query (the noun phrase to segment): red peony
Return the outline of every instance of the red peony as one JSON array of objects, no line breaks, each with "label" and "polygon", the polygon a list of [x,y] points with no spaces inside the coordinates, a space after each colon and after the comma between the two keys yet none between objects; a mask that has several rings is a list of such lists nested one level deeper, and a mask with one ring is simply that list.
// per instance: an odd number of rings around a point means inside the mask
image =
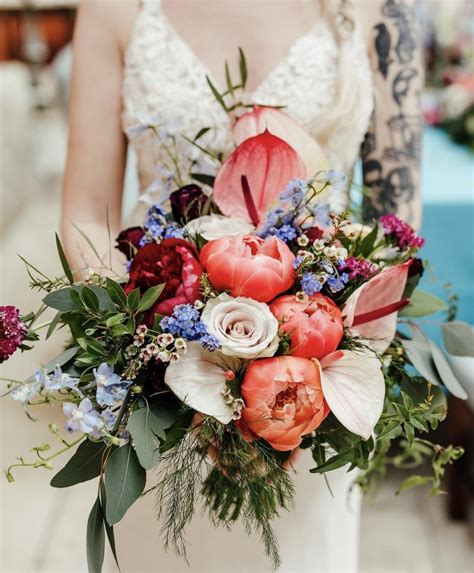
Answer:
[{"label": "red peony", "polygon": [[200,296],[200,285],[199,280],[203,269],[198,259],[198,252],[190,242],[180,239],[166,239],[158,244],[154,243],[146,245],[138,251],[132,262],[129,281],[125,288],[127,293],[138,287],[143,292],[153,286],[164,283],[165,287],[160,297],[151,310],[152,317],[155,313],[170,315],[175,307],[180,304],[194,303]]},{"label": "red peony", "polygon": [[128,260],[132,259],[135,253],[140,247],[140,242],[145,234],[144,228],[137,226],[135,227],[131,227],[121,231],[116,240],[116,248],[126,256]]}]

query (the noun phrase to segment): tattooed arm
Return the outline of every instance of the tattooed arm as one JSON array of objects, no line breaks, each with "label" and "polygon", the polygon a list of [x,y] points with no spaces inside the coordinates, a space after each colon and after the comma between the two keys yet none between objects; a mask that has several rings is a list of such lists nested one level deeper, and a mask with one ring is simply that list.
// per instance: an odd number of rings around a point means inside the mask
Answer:
[{"label": "tattooed arm", "polygon": [[364,183],[370,189],[370,195],[364,201],[364,219],[370,220],[383,214],[394,213],[417,228],[421,220],[420,163],[421,114],[420,97],[423,80],[421,60],[421,46],[415,14],[413,0],[370,0],[362,2],[365,22],[370,21],[371,56],[375,87],[375,107],[370,128],[361,149]]}]

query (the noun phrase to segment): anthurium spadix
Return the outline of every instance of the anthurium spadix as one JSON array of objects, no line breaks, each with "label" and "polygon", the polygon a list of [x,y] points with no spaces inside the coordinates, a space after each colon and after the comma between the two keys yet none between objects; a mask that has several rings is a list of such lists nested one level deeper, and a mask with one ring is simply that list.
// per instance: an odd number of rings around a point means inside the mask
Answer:
[{"label": "anthurium spadix", "polygon": [[225,357],[218,352],[209,352],[202,348],[198,342],[189,342],[186,353],[181,355],[179,360],[168,365],[165,375],[165,382],[176,396],[188,406],[203,414],[212,416],[224,424],[230,423],[234,410],[232,405],[226,402],[222,392],[226,390],[226,372],[232,369],[237,369],[239,361],[231,357]]},{"label": "anthurium spadix", "polygon": [[410,302],[406,299],[402,299],[405,288],[411,261],[383,270],[353,292],[347,300],[342,310],[344,325],[349,328],[353,336],[360,336],[366,339],[367,345],[374,350],[381,353],[385,352],[390,345],[395,335],[398,311]]},{"label": "anthurium spadix", "polygon": [[[285,189],[292,178],[306,178],[306,168],[301,158],[291,146],[283,140],[267,131],[263,133],[250,138],[241,143],[222,165],[216,177],[213,194],[214,200],[224,215],[235,217],[242,217],[256,225],[264,223],[266,211]],[[255,213],[249,213],[249,203],[253,204]]]},{"label": "anthurium spadix", "polygon": [[286,142],[299,154],[305,165],[307,170],[307,175],[310,177],[322,170],[326,170],[329,166],[328,161],[317,142],[295,121],[284,112],[275,108],[263,106],[255,106],[253,110],[246,113],[238,119],[233,128],[233,138],[237,145],[249,138],[262,133],[266,130]]},{"label": "anthurium spadix", "polygon": [[384,378],[379,359],[371,352],[360,352],[341,350],[330,354],[321,361],[321,382],[324,397],[334,415],[349,431],[360,436],[365,439],[369,439],[382,413],[385,394],[385,387]]}]

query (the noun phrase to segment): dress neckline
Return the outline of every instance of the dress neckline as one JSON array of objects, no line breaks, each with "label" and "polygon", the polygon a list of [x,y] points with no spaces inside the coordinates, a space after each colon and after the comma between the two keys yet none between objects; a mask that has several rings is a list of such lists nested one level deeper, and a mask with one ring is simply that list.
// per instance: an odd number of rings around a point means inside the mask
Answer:
[{"label": "dress neckline", "polygon": [[[207,76],[220,93],[223,93],[227,88],[221,84],[209,67],[177,29],[164,10],[162,4],[162,0],[155,0],[142,3],[145,5],[153,5],[162,24],[174,38],[178,42],[184,47],[197,67],[203,71],[203,77]],[[252,101],[258,93],[262,91],[272,76],[279,72],[280,69],[288,65],[292,54],[298,47],[303,42],[314,35],[321,22],[315,22],[308,31],[300,35],[291,43],[281,59],[266,72],[253,90],[246,90],[243,95],[248,100],[255,104],[263,102]]]}]

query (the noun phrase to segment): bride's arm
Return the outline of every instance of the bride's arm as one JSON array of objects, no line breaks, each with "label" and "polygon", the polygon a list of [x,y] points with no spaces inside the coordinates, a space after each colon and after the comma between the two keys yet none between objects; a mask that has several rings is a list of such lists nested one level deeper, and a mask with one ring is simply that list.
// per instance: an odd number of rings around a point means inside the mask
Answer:
[{"label": "bride's arm", "polygon": [[375,108],[370,129],[362,147],[363,174],[365,183],[372,195],[364,201],[364,216],[368,220],[386,213],[395,213],[415,227],[419,227],[421,219],[420,163],[421,115],[420,98],[423,81],[423,70],[421,60],[421,42],[418,31],[413,0],[370,0],[370,10],[365,2],[364,18],[369,26],[370,50],[375,86]]},{"label": "bride's arm", "polygon": [[[88,266],[99,268],[101,264],[90,247],[73,225],[77,225],[93,242],[99,254],[109,263],[109,241],[105,214],[108,212],[112,242],[120,228],[121,203],[126,152],[126,142],[121,128],[122,52],[120,41],[120,22],[124,15],[120,13],[120,2],[108,2],[89,0],[83,2],[79,9],[74,37],[73,62],[69,123],[68,155],[63,187],[61,227],[63,240],[70,266],[74,269],[83,269]],[[118,272],[122,271],[122,264],[112,248],[112,265]]]}]

